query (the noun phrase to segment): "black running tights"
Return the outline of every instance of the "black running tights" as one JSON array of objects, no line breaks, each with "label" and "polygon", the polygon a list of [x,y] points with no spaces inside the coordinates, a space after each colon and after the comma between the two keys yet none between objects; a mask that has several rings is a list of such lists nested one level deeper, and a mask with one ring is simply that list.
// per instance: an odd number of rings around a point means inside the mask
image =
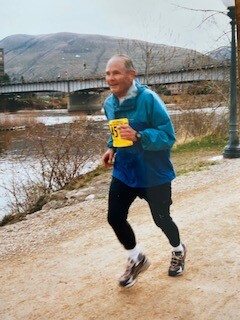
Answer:
[{"label": "black running tights", "polygon": [[118,239],[125,249],[129,250],[134,248],[136,244],[136,240],[134,232],[127,220],[129,209],[134,200],[138,197],[145,199],[147,201],[151,211],[154,222],[164,233],[167,237],[171,245],[175,247],[180,244],[180,240],[179,231],[177,226],[172,219],[170,215],[170,205],[172,204],[171,195],[171,183],[169,183],[153,187],[145,188],[133,188],[126,185],[119,180],[113,177],[111,183],[109,192],[108,215],[108,221],[115,233]]}]

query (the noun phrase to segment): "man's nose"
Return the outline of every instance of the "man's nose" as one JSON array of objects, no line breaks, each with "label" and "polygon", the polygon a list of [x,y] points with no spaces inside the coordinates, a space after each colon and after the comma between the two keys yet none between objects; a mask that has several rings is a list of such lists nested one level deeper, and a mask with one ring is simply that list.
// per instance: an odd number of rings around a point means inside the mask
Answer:
[{"label": "man's nose", "polygon": [[108,76],[107,74],[107,79],[110,81],[115,79],[115,78],[114,74],[109,74]]}]

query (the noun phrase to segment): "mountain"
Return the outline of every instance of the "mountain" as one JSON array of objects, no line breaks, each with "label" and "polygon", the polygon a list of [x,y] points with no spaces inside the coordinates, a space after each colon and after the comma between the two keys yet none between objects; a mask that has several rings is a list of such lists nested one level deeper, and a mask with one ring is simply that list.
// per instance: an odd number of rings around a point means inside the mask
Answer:
[{"label": "mountain", "polygon": [[37,35],[30,35],[22,34],[9,36],[0,41],[0,47],[4,48],[5,60],[5,72],[13,79],[20,80],[22,76],[27,81],[44,79],[45,80],[51,80],[59,78],[71,78],[86,77],[104,74],[106,63],[112,55],[120,52],[130,55],[132,58],[138,73],[144,73],[147,65],[150,72],[166,71],[198,66],[202,65],[211,64],[215,61],[212,57],[204,55],[193,50],[130,39],[105,36],[101,35],[93,35],[70,33],[55,33],[57,34]]},{"label": "mountain", "polygon": [[229,62],[229,61],[231,58],[231,47],[222,47],[208,53],[208,56],[214,59],[215,59],[220,62]]}]

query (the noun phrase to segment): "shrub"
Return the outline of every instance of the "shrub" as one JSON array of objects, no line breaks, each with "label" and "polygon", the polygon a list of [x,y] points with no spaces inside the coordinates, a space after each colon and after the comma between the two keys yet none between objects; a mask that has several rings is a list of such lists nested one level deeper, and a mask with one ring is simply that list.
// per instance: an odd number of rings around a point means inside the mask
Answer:
[{"label": "shrub", "polygon": [[49,194],[53,191],[61,189],[67,185],[74,179],[79,176],[85,171],[89,170],[95,166],[102,153],[105,146],[106,133],[100,129],[98,124],[84,118],[79,122],[55,126],[56,127],[47,127],[43,125],[37,125],[28,130],[26,146],[28,150],[26,153],[34,157],[34,161],[29,161],[27,168],[25,165],[27,158],[22,159],[22,170],[23,172],[21,180],[16,180],[13,173],[12,182],[10,187],[3,186],[12,194],[9,200],[9,204],[11,211],[10,217],[17,214],[20,217],[38,210],[44,205]]}]

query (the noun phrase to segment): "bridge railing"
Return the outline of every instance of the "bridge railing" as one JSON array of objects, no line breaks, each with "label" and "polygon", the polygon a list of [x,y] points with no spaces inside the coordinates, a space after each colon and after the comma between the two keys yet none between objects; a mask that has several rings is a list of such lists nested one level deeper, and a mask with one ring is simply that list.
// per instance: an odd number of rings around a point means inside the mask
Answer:
[{"label": "bridge railing", "polygon": [[[95,76],[86,78],[82,77],[75,79],[61,79],[44,81],[44,80],[22,83],[0,84],[0,94],[30,92],[54,92],[58,91],[62,92],[71,93],[76,91],[104,89],[108,88],[104,75],[97,75]],[[145,75],[139,73],[138,77],[141,83],[150,85],[157,84],[164,84],[210,80],[227,80],[229,73],[229,65],[224,64],[222,65],[212,65],[199,68],[184,68],[177,70],[173,70],[166,72],[158,72],[149,74],[147,79]]]}]

